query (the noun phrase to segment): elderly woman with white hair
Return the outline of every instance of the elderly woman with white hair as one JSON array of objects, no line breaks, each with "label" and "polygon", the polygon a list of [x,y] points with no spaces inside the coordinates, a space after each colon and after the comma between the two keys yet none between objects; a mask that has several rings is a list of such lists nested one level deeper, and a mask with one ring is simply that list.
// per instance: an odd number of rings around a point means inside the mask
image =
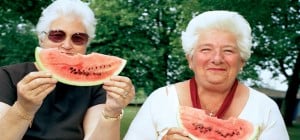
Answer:
[{"label": "elderly woman with white hair", "polygon": [[[80,87],[63,84],[54,79],[50,73],[43,71],[38,71],[36,64],[32,62],[23,63],[4,66],[0,68],[0,140],[84,140],[120,140],[120,126],[123,110],[133,98],[135,93],[134,87],[130,79],[124,76],[114,76],[102,85]],[[63,53],[70,54],[85,54],[89,42],[94,38],[96,22],[94,14],[87,4],[79,0],[57,0],[44,9],[37,25],[37,31],[40,47],[45,48],[56,48]]]},{"label": "elderly woman with white hair", "polygon": [[246,62],[250,57],[252,44],[251,29],[249,24],[240,14],[230,11],[207,11],[197,16],[190,21],[186,29],[181,36],[183,49],[185,53],[189,68],[193,71],[194,75],[191,79],[162,87],[154,91],[147,99],[132,122],[125,137],[125,140],[153,140],[157,139],[170,140],[176,139],[185,140],[190,139],[187,131],[181,128],[178,122],[177,117],[180,106],[186,106],[199,109],[206,113],[206,116],[212,117],[224,120],[231,118],[236,118],[243,119],[250,123],[257,128],[256,138],[262,140],[268,140],[273,139],[284,140],[288,140],[288,135],[285,125],[278,107],[275,102],[264,94],[257,91],[249,87],[238,81],[237,76],[242,69]]}]

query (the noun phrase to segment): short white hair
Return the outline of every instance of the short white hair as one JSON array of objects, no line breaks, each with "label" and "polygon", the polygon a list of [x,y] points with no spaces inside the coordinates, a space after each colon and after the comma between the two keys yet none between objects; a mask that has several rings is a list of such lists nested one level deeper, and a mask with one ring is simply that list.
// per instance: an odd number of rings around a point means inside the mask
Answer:
[{"label": "short white hair", "polygon": [[95,16],[93,12],[86,2],[85,3],[80,0],[56,0],[45,9],[43,11],[36,26],[36,29],[38,36],[39,39],[43,39],[44,35],[43,36],[43,32],[47,32],[50,30],[50,26],[53,21],[62,16],[77,16],[79,20],[81,20],[83,23],[88,35],[89,35],[89,43],[95,36],[95,32],[96,26],[97,20],[96,22]]},{"label": "short white hair", "polygon": [[194,48],[199,40],[201,31],[203,31],[209,29],[213,29],[229,31],[235,35],[237,39],[237,44],[240,51],[240,54],[243,60],[246,61],[250,58],[251,54],[252,39],[251,32],[251,28],[249,24],[245,18],[236,12],[228,11],[207,11],[193,18],[188,24],[188,25],[185,32],[184,30],[181,35],[182,45],[184,51],[186,55],[192,55],[193,53]]}]

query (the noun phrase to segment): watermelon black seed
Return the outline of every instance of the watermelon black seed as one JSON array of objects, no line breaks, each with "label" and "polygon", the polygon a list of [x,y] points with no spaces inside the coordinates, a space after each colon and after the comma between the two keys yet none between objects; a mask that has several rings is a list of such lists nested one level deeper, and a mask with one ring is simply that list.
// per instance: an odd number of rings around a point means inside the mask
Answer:
[{"label": "watermelon black seed", "polygon": [[73,66],[69,67],[70,74],[71,73],[77,75],[85,75],[83,76],[95,75],[99,76],[104,75],[102,74],[106,72],[102,71],[101,70],[101,69],[105,69],[107,67],[111,67],[114,65],[109,64],[107,65],[103,65],[91,67],[83,68],[71,67]]},{"label": "watermelon black seed", "polygon": [[231,137],[235,135],[239,135],[240,134],[239,131],[235,130],[231,131],[233,132],[223,133],[219,130],[215,130],[216,133],[221,136],[225,138],[227,137]]},{"label": "watermelon black seed", "polygon": [[210,126],[206,127],[202,124],[193,123],[192,125],[194,126],[194,130],[199,130],[200,133],[204,133],[204,134],[208,132],[211,132],[212,130],[212,128]]}]

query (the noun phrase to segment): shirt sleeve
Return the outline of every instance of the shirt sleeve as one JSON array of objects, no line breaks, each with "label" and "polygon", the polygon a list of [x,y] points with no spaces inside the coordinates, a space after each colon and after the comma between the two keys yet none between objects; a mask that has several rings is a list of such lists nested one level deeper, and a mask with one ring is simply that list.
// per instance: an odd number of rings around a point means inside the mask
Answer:
[{"label": "shirt sleeve", "polygon": [[102,85],[98,86],[96,86],[92,87],[92,93],[93,91],[92,97],[93,95],[92,99],[93,99],[90,104],[89,107],[91,107],[98,104],[104,104],[106,101],[106,92],[102,87]]},{"label": "shirt sleeve", "polygon": [[0,69],[0,90],[1,88],[0,93],[0,102],[1,102],[11,105],[13,104],[17,97],[16,94],[16,90],[15,86],[12,81],[12,80],[9,75],[9,73],[5,70],[1,68]]},{"label": "shirt sleeve", "polygon": [[287,130],[281,113],[278,106],[275,101],[274,101],[269,97],[263,93],[257,91],[250,88],[250,95],[247,103],[243,110],[242,114],[240,116],[241,118],[249,121],[255,126],[256,130],[257,131],[256,136],[258,136],[258,140],[289,140],[289,138]]},{"label": "shirt sleeve", "polygon": [[264,127],[262,132],[259,138],[261,140],[268,140],[272,139],[285,140],[289,140],[289,138],[285,123],[284,122],[280,111],[277,105],[278,104],[273,103],[271,104],[270,105],[270,109],[268,113],[268,118],[265,127]]}]

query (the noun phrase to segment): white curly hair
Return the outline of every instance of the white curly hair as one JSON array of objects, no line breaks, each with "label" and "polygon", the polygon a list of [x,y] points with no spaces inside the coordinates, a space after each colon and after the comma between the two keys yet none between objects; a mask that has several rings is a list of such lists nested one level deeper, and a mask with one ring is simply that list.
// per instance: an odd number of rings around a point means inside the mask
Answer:
[{"label": "white curly hair", "polygon": [[89,44],[91,40],[95,37],[96,21],[94,13],[88,5],[88,3],[85,3],[80,0],[57,0],[44,9],[38,22],[36,26],[36,30],[38,35],[38,37],[40,40],[44,38],[44,36],[43,32],[48,32],[51,24],[53,21],[62,16],[76,16],[82,21],[89,36],[89,39],[88,44]]},{"label": "white curly hair", "polygon": [[249,24],[245,18],[236,12],[230,11],[225,11],[218,10],[214,11],[209,11],[202,13],[199,15],[195,17],[189,22],[187,27],[185,31],[183,31],[181,35],[182,45],[184,51],[186,55],[190,55],[191,56],[193,55],[193,51],[196,44],[201,38],[200,37],[200,32],[209,29],[215,29],[228,31],[232,33],[236,36],[237,40],[237,44],[240,51],[240,54],[243,60],[246,61],[250,58],[251,54],[252,39],[251,32],[251,28]]}]

